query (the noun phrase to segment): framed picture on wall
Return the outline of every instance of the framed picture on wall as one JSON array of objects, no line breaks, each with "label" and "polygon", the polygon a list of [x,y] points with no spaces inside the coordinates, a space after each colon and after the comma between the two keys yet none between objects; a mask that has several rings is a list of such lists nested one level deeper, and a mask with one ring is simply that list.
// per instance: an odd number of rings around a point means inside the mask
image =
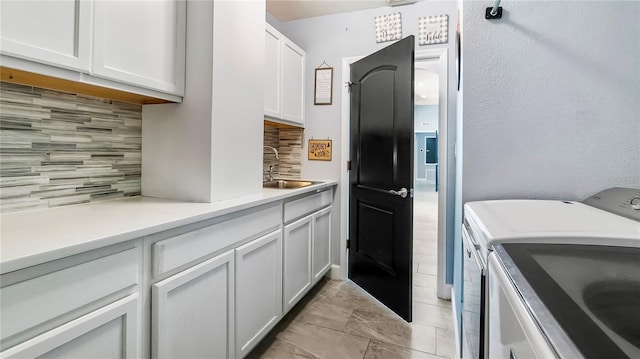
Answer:
[{"label": "framed picture on wall", "polygon": [[315,69],[314,94],[314,105],[332,105],[333,67],[320,67]]},{"label": "framed picture on wall", "polygon": [[332,157],[332,140],[326,139],[328,140],[322,140],[310,139],[308,145],[308,159],[311,160],[327,161],[331,161]]}]

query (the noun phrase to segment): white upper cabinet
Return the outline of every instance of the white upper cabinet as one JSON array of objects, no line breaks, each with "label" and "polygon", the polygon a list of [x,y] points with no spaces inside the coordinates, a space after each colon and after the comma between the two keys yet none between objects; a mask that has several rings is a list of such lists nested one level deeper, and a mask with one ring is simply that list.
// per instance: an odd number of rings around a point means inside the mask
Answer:
[{"label": "white upper cabinet", "polygon": [[270,25],[266,23],[265,34],[265,81],[264,110],[265,116],[277,121],[304,127],[304,114],[306,53],[299,47]]},{"label": "white upper cabinet", "polygon": [[264,111],[266,116],[277,118],[282,118],[281,85],[281,43],[282,35],[267,24],[265,35],[265,79],[264,102]]},{"label": "white upper cabinet", "polygon": [[0,47],[2,54],[52,65],[69,69],[88,72],[90,68],[90,40],[93,2],[77,0],[56,0],[52,1],[1,1],[0,6],[0,33],[1,38]]},{"label": "white upper cabinet", "polygon": [[282,51],[282,101],[283,119],[289,121],[304,125],[304,92],[305,86],[304,75],[306,64],[306,53],[292,42],[285,38],[283,42]]},{"label": "white upper cabinet", "polygon": [[95,1],[93,75],[182,96],[184,91],[185,31],[186,27],[186,1],[175,0],[171,1]]},{"label": "white upper cabinet", "polygon": [[186,0],[166,0],[160,1],[146,0],[124,1],[88,0],[60,0],[26,1],[10,0],[0,2],[0,52],[2,56],[2,66],[47,76],[175,101],[184,95],[186,26]]}]

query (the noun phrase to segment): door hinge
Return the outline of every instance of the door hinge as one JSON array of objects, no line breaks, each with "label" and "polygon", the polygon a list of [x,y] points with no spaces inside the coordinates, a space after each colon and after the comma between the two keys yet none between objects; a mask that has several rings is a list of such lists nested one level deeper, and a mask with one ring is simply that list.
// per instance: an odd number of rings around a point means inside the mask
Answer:
[{"label": "door hinge", "polygon": [[350,241],[348,238],[346,241],[346,248],[349,249],[350,247]]},{"label": "door hinge", "polygon": [[351,92],[351,90],[352,86],[356,83],[354,83],[350,81],[346,82],[345,81],[345,86],[347,87],[349,92]]},{"label": "door hinge", "polygon": [[351,161],[349,161],[351,160],[347,161],[347,171],[350,171],[351,169]]}]

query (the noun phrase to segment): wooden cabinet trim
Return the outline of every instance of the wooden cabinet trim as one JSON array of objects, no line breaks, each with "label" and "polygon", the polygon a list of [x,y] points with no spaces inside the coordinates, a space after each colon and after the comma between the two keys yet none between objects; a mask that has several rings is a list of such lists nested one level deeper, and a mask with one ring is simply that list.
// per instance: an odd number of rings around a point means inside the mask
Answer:
[{"label": "wooden cabinet trim", "polygon": [[127,103],[144,104],[151,104],[172,103],[174,102],[163,99],[131,93],[119,90],[78,82],[30,72],[4,67],[0,67],[0,77],[1,81],[18,84],[59,91],[70,93],[99,97]]}]

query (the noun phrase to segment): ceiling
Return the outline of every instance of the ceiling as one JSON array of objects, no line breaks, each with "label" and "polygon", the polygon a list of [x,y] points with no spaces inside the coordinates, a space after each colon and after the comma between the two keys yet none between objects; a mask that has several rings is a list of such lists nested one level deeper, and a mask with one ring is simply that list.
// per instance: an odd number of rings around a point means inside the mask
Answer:
[{"label": "ceiling", "polygon": [[426,62],[415,62],[414,101],[416,105],[438,105],[439,95],[439,85],[438,66],[435,61],[430,61]]},{"label": "ceiling", "polygon": [[268,12],[280,21],[285,21],[334,14],[350,12],[388,6],[388,0],[266,0],[266,8]]}]

